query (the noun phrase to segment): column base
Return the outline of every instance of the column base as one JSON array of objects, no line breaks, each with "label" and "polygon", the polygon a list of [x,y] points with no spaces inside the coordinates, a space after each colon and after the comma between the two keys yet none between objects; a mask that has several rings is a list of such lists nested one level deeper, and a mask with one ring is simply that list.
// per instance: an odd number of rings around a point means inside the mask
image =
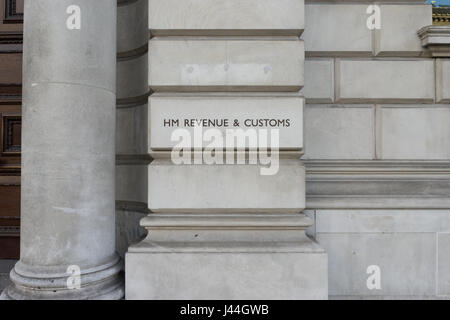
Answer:
[{"label": "column base", "polygon": [[301,214],[230,214],[226,215],[208,214],[166,214],[149,216],[140,223],[149,229],[149,235],[144,241],[131,247],[126,255],[126,299],[197,299],[201,300],[272,299],[328,299],[327,254],[319,245],[308,238],[304,231],[310,224],[309,219]]},{"label": "column base", "polygon": [[5,289],[0,296],[0,300],[116,300],[124,298],[124,284],[123,277],[120,273],[122,266],[122,262],[116,258],[113,262],[81,274],[81,285],[80,289],[68,289],[67,284],[68,276],[63,274],[51,274],[45,275],[42,269],[38,274],[32,275],[22,271],[29,269],[20,260],[10,274],[13,284]]}]

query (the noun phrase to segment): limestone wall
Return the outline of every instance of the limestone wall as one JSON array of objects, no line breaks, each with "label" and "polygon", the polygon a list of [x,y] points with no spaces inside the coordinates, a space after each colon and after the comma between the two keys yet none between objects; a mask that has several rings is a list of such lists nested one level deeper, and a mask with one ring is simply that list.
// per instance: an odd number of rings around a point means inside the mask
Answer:
[{"label": "limestone wall", "polygon": [[[307,167],[307,206],[309,214],[315,217],[316,225],[310,232],[327,251],[329,259],[329,298],[381,297],[407,297],[411,298],[442,297],[450,295],[450,265],[446,256],[450,249],[450,125],[449,84],[450,60],[445,58],[433,58],[422,47],[416,31],[432,23],[431,7],[416,1],[407,3],[381,2],[381,29],[369,30],[366,23],[368,16],[366,9],[371,3],[364,1],[348,3],[337,1],[326,3],[310,0],[306,5],[305,41],[306,57],[304,94],[307,102],[305,113],[305,156]],[[379,265],[381,272],[381,289],[369,290],[365,282],[370,275],[365,272],[370,265]]]},{"label": "limestone wall", "polygon": [[[147,55],[148,30],[146,0],[118,2],[118,39],[117,188],[118,248],[122,252],[143,233],[137,222],[147,212],[148,184],[165,189],[158,181],[147,181],[148,150],[167,146],[164,141],[147,141],[150,129],[147,110],[148,76],[157,95],[152,96],[157,117],[158,103],[171,110],[171,93],[216,99],[210,104],[220,106],[228,101],[218,92],[233,91],[240,100],[236,107],[251,108],[240,91],[259,92],[258,97],[275,97],[277,92],[294,92],[300,89],[306,100],[304,115],[304,161],[306,165],[306,213],[316,221],[308,231],[329,254],[329,298],[444,298],[450,295],[450,196],[450,58],[436,58],[423,48],[416,31],[432,23],[431,7],[420,1],[379,1],[381,28],[372,30],[367,27],[369,1],[305,1],[306,21],[298,19],[303,9],[302,1],[290,0],[226,1],[219,8],[217,1],[210,7],[199,1],[164,0],[164,4],[150,1],[149,17],[153,38]],[[370,290],[367,286],[367,268],[373,264],[381,268],[381,288]],[[202,201],[194,203],[194,189],[191,196],[181,200],[185,210],[226,207],[218,198],[210,208]],[[239,60],[229,62],[240,66],[236,75],[226,68],[210,70],[207,65],[221,65],[225,59],[224,52]],[[162,194],[150,207],[167,209],[169,205],[178,206],[170,194]],[[182,185],[183,171],[171,175]],[[261,61],[270,61],[271,69],[262,68]],[[276,200],[272,203],[259,205],[271,209]],[[303,42],[291,40],[301,35]],[[306,57],[303,76],[303,59],[304,49]],[[250,208],[258,208],[258,203],[251,203]],[[198,113],[204,112],[200,103]]]}]

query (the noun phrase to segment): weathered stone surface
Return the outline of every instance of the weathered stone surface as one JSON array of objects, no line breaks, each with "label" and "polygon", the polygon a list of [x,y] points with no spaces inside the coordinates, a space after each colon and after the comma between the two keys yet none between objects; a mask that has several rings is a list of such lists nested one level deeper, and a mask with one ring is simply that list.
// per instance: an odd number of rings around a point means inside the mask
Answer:
[{"label": "weathered stone surface", "polygon": [[450,108],[447,106],[440,106],[424,107],[420,105],[406,106],[401,105],[395,106],[390,106],[384,105],[381,110],[380,121],[380,154],[382,159],[437,160],[446,160],[450,159],[450,128],[448,124],[450,123]]},{"label": "weathered stone surface", "polygon": [[[66,8],[73,3],[66,1],[34,0],[25,2],[24,44],[23,122],[22,141],[21,257],[11,273],[12,285],[3,292],[2,298],[13,299],[120,299],[123,295],[122,283],[119,273],[121,266],[120,258],[115,251],[114,187],[115,145],[114,138],[115,126],[116,30],[116,0],[95,1],[80,0],[76,3],[84,9],[82,31],[66,28]],[[68,290],[68,266],[79,266],[82,286],[79,290]]]},{"label": "weathered stone surface", "polygon": [[280,160],[279,172],[275,175],[265,176],[260,175],[260,165],[175,165],[169,160],[155,160],[149,167],[149,208],[154,212],[300,212],[304,207],[304,168],[299,160]]},{"label": "weathered stone surface", "polygon": [[319,233],[425,233],[450,232],[450,210],[316,210],[316,232]]},{"label": "weathered stone surface", "polygon": [[137,49],[147,44],[149,39],[148,22],[148,0],[140,0],[123,3],[123,5],[118,5],[117,12],[117,52],[120,53],[126,52]]},{"label": "weathered stone surface", "polygon": [[144,238],[146,234],[146,230],[140,226],[139,221],[147,215],[147,213],[143,212],[128,210],[124,210],[116,209],[116,249],[119,255],[123,258],[125,257],[125,254],[130,246],[140,241]]},{"label": "weathered stone surface", "polygon": [[374,118],[374,110],[372,105],[355,105],[351,107],[330,105],[307,105],[305,112],[305,154],[304,159],[373,159],[375,155]]},{"label": "weathered stone surface", "polygon": [[162,35],[300,35],[304,27],[304,0],[249,0],[245,1],[235,0],[229,0],[225,2],[220,0],[167,0],[163,1],[155,0],[149,0],[149,24],[152,34],[157,36]]},{"label": "weathered stone surface", "polygon": [[334,99],[334,63],[333,59],[317,59],[307,59],[305,62],[305,85],[302,91],[303,94],[307,100],[307,103],[331,103]]},{"label": "weathered stone surface", "polygon": [[368,16],[366,13],[367,5],[355,4],[314,4],[310,3],[305,6],[305,18],[306,24],[304,33],[302,37],[306,45],[305,49],[310,53],[326,55],[342,54],[355,55],[370,55],[372,51],[372,39],[371,32],[366,25],[366,21]]},{"label": "weathered stone surface", "polygon": [[145,203],[147,202],[147,192],[148,188],[147,175],[147,165],[120,165],[116,167],[116,199],[122,201],[129,201]]},{"label": "weathered stone surface", "polygon": [[[436,293],[436,235],[432,233],[318,233],[316,238],[320,245],[324,247],[329,256],[329,296],[367,297],[384,296],[384,297],[403,296],[414,298],[433,297]],[[368,290],[367,279],[371,276],[367,272],[367,268],[372,265],[380,266],[381,276],[381,289]],[[320,217],[320,211],[316,216]]]},{"label": "weathered stone surface", "polygon": [[146,154],[148,142],[147,143],[148,127],[148,104],[130,108],[118,108],[116,112],[116,154]]},{"label": "weathered stone surface", "polygon": [[379,55],[419,56],[423,51],[420,40],[417,33],[421,28],[432,24],[432,7],[429,5],[381,5],[381,29],[375,31],[375,53]]},{"label": "weathered stone surface", "polygon": [[412,102],[429,103],[433,102],[435,97],[434,74],[434,62],[432,59],[416,60],[362,60],[340,59],[336,61],[337,65],[337,83],[336,98],[338,102],[384,102],[388,103],[405,102]]},{"label": "weathered stone surface", "polygon": [[[94,6],[105,7],[103,13],[97,10],[87,9],[93,5],[86,5],[86,10],[83,10],[83,33],[76,30],[67,30],[66,21],[68,17],[65,13],[68,6],[72,4],[67,1],[61,1],[58,7],[50,10],[47,6],[54,6],[51,0],[30,1],[28,8],[30,13],[27,17],[24,27],[30,26],[33,30],[28,37],[25,33],[24,41],[28,40],[27,51],[24,56],[23,65],[26,75],[23,80],[25,87],[33,86],[37,83],[53,82],[64,83],[70,83],[82,85],[89,85],[93,87],[115,92],[116,68],[110,67],[116,64],[116,8],[112,14],[109,0],[100,2]],[[42,8],[46,8],[46,20],[39,13]],[[109,15],[113,15],[114,21],[103,22],[111,19]],[[96,53],[97,48],[101,48],[101,54]]]},{"label": "weathered stone surface", "polygon": [[[227,120],[227,126],[208,126],[202,127],[203,134],[209,129],[216,129],[220,130],[225,140],[227,130],[241,129],[245,131],[251,129],[258,135],[260,129],[265,130],[267,134],[266,145],[271,146],[271,129],[279,130],[279,146],[279,150],[292,150],[301,151],[303,147],[303,109],[304,99],[300,96],[295,97],[277,96],[244,96],[240,95],[226,96],[213,95],[195,96],[158,96],[152,95],[149,100],[150,110],[149,119],[151,129],[149,133],[149,150],[170,150],[180,142],[171,140],[171,134],[178,128],[188,129],[192,137],[192,147],[194,147],[194,129],[191,119],[201,119],[218,120],[219,125],[223,125]],[[274,126],[259,125],[256,121],[267,119],[273,120],[273,122],[282,121]],[[166,124],[171,121],[178,121],[178,124]],[[204,142],[203,147],[209,146],[209,142]],[[239,120],[239,126],[235,126],[235,120]],[[223,148],[227,147],[224,140]]]},{"label": "weathered stone surface", "polygon": [[450,103],[450,59],[436,59],[436,86],[437,102],[442,103]]},{"label": "weathered stone surface", "polygon": [[[329,258],[330,282],[330,295],[334,296],[359,297],[400,297],[420,299],[448,295],[449,270],[450,264],[447,258],[448,247],[447,242],[450,229],[450,210],[413,210],[316,210],[316,232],[319,243],[326,248]],[[381,290],[369,290],[366,285],[366,281],[369,276],[366,272],[366,268],[371,265],[378,265],[381,270]],[[349,274],[348,270],[354,271]]]},{"label": "weathered stone surface", "polygon": [[266,253],[228,253],[224,252],[214,253],[155,253],[132,253],[126,254],[126,280],[126,299],[274,299],[326,299],[328,290],[326,281],[327,275],[327,258],[325,253],[296,252],[284,253],[280,252]]},{"label": "weathered stone surface", "polygon": [[257,40],[170,40],[157,38],[150,41],[149,64],[149,83],[152,89],[156,91],[295,91],[300,90],[304,83],[303,65],[304,61],[304,47],[302,41],[294,40],[279,40],[275,41]]},{"label": "weathered stone surface", "polygon": [[130,60],[118,61],[117,66],[117,99],[120,99],[138,97],[144,95],[149,91],[148,84],[148,55],[144,53],[144,55]]}]

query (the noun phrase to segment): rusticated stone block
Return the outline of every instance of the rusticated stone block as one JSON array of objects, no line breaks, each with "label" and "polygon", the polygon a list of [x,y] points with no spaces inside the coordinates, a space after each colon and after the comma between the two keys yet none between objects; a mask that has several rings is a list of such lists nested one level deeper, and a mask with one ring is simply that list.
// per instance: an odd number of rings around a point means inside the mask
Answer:
[{"label": "rusticated stone block", "polygon": [[229,0],[225,1],[219,0],[149,0],[149,26],[152,33],[157,36],[164,35],[270,35],[300,35],[304,28],[304,0]]},{"label": "rusticated stone block", "polygon": [[303,41],[295,40],[280,40],[274,41],[254,40],[180,40],[154,39],[150,41],[149,62],[149,81],[151,88],[155,91],[298,91],[303,87],[304,81],[303,65],[304,61],[304,48]]}]

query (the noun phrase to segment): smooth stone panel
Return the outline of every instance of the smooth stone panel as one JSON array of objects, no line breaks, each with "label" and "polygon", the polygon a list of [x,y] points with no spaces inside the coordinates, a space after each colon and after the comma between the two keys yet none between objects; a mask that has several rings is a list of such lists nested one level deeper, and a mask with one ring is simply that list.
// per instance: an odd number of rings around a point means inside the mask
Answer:
[{"label": "smooth stone panel", "polygon": [[370,105],[355,105],[351,107],[338,106],[334,105],[307,105],[305,112],[305,154],[304,159],[373,159],[375,155],[374,114],[374,108]]},{"label": "smooth stone panel", "polygon": [[450,210],[316,210],[316,229],[318,233],[422,233],[427,232],[431,233],[440,232],[450,232]]},{"label": "smooth stone panel", "polygon": [[385,106],[381,109],[380,140],[380,153],[382,159],[434,160],[446,160],[450,159],[450,108],[447,106],[423,107],[419,105],[413,106],[400,106],[392,107]]},{"label": "smooth stone panel", "polygon": [[260,165],[175,165],[169,160],[155,160],[149,167],[149,192],[148,197],[149,209],[155,212],[260,212],[299,212],[305,208],[305,168],[299,160],[281,160],[278,174],[265,176],[260,175]]},{"label": "smooth stone panel", "polygon": [[[328,254],[329,262],[329,296],[350,296],[354,298],[365,297],[390,296],[407,296],[411,298],[419,298],[435,296],[436,292],[436,235],[432,233],[363,233],[317,233],[316,239],[325,249]],[[367,268],[373,265],[380,266],[381,289],[368,290],[367,279],[371,276],[367,272]]]},{"label": "smooth stone panel", "polygon": [[148,22],[148,0],[137,0],[139,1],[127,2],[122,5],[119,4],[117,10],[117,52],[120,53],[137,49],[147,44],[149,39]]},{"label": "smooth stone panel", "polygon": [[381,5],[381,29],[375,31],[375,52],[379,55],[419,56],[424,51],[417,33],[421,28],[432,24],[432,5],[403,5]]},{"label": "smooth stone panel", "polygon": [[151,88],[155,91],[299,91],[304,83],[303,71],[304,57],[304,48],[303,41],[295,40],[190,40],[176,39],[172,40],[155,38],[149,43],[149,81]]},{"label": "smooth stone panel", "polygon": [[126,108],[118,108],[116,112],[116,154],[146,154],[148,144],[147,140],[148,132],[148,106],[146,104],[141,106]]},{"label": "smooth stone panel", "polygon": [[307,100],[307,103],[331,103],[334,99],[334,63],[333,59],[307,59],[305,62],[305,85],[302,91],[303,94]]},{"label": "smooth stone panel", "polygon": [[366,23],[368,16],[366,13],[367,5],[355,4],[312,4],[310,3],[305,6],[306,22],[305,30],[302,37],[306,45],[306,51],[320,54],[329,55],[334,53],[354,55],[359,55],[363,54],[368,55],[372,53],[372,40],[371,31],[367,28]]},{"label": "smooth stone panel", "polygon": [[148,86],[148,53],[134,59],[128,60],[119,60],[117,63],[117,99],[131,98],[145,95],[149,91]]},{"label": "smooth stone panel", "polygon": [[295,252],[283,253],[271,252],[263,253],[228,253],[224,252],[216,253],[133,253],[126,253],[126,299],[130,300],[137,299],[157,300],[162,299],[220,299],[224,300],[235,299],[280,299],[284,300],[301,299],[327,299],[328,295],[327,274],[327,257],[325,253]]},{"label": "smooth stone panel", "polygon": [[436,59],[436,87],[437,85],[436,92],[437,96],[436,98],[438,103],[450,103],[450,59]]},{"label": "smooth stone panel", "polygon": [[[263,96],[159,96],[152,95],[149,100],[150,109],[149,120],[151,128],[149,134],[149,150],[170,150],[180,142],[178,140],[172,141],[171,136],[174,131],[180,128],[188,130],[192,138],[192,147],[194,147],[193,142],[195,130],[192,125],[190,119],[206,119],[219,121],[219,126],[206,126],[201,128],[203,134],[210,129],[219,129],[225,141],[227,130],[233,130],[240,129],[251,132],[259,136],[260,130],[265,130],[267,134],[265,145],[271,146],[271,130],[279,130],[279,137],[278,146],[280,150],[303,150],[303,109],[304,101],[303,97]],[[273,127],[269,126],[252,126],[253,121],[266,119],[285,121]],[[178,125],[169,125],[166,121],[178,121]],[[224,123],[224,119],[228,122],[226,127],[219,127]],[[207,147],[211,142],[203,142],[202,146]],[[235,127],[235,120],[239,120],[239,125]],[[224,140],[223,147],[227,145]],[[250,140],[247,140],[247,147]]]},{"label": "smooth stone panel", "polygon": [[438,271],[437,282],[438,284],[437,295],[441,296],[439,295],[450,297],[450,236],[450,231],[445,233],[437,233],[438,259]]},{"label": "smooth stone panel", "polygon": [[304,28],[304,0],[229,0],[225,1],[219,0],[149,0],[149,27],[152,33],[157,36],[162,35],[295,35],[299,36]]},{"label": "smooth stone panel", "polygon": [[435,97],[434,74],[434,62],[432,59],[416,60],[360,60],[340,59],[336,61],[337,65],[337,83],[336,98],[338,102],[369,102],[402,103],[406,102],[429,103],[433,102]]}]

